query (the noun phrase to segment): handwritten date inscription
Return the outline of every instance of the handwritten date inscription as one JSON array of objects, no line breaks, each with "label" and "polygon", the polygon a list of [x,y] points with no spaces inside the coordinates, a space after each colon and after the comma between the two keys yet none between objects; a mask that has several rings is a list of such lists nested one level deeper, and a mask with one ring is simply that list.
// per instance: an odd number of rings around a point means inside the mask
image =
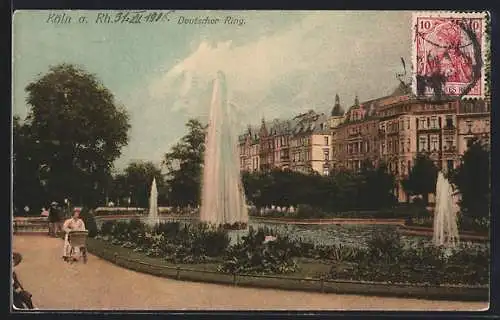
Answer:
[{"label": "handwritten date inscription", "polygon": [[173,11],[161,12],[163,11],[154,12],[143,10],[145,11],[126,11],[122,12],[112,13],[101,12],[97,14],[96,18],[95,23],[109,24],[120,23],[128,23],[132,24],[149,23],[153,23],[166,22],[170,21],[169,16]]}]

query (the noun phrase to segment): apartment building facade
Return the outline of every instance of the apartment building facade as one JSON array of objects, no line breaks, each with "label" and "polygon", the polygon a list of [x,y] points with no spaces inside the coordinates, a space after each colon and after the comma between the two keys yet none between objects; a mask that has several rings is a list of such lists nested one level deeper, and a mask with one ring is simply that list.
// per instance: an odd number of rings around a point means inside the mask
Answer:
[{"label": "apartment building facade", "polygon": [[248,128],[246,132],[239,137],[240,170],[249,172],[270,170],[275,168],[282,169],[288,169],[305,173],[315,172],[325,175],[329,174],[332,158],[332,130],[329,117],[324,114],[318,114],[311,110],[290,120],[275,120],[268,122],[263,120],[259,128]]},{"label": "apartment building facade", "polygon": [[316,172],[325,176],[338,169],[359,170],[364,161],[370,161],[374,166],[383,161],[396,178],[397,183],[394,191],[400,201],[406,201],[407,197],[400,182],[407,177],[418,153],[426,153],[440,169],[446,171],[457,167],[470,142],[475,137],[489,144],[490,138],[490,100],[459,101],[455,99],[445,100],[420,99],[410,94],[403,93],[396,90],[392,95],[360,103],[356,97],[354,104],[344,114],[337,95],[335,105],[330,115],[318,114],[312,110],[288,120],[263,121],[259,128],[250,129],[240,137],[240,169],[247,171],[263,171],[275,168],[288,169],[305,173]]},{"label": "apartment building facade", "polygon": [[290,150],[291,164],[290,169],[296,171],[306,173],[316,172],[323,175],[329,174],[332,151],[331,152],[332,143],[330,125],[328,117],[324,114],[316,114],[313,110],[298,116],[293,119],[294,127],[290,138],[291,146]]},{"label": "apartment building facade", "polygon": [[244,134],[240,135],[238,139],[239,143],[240,169],[241,171],[254,172],[260,170],[260,139],[259,133],[256,129],[249,126]]},{"label": "apartment building facade", "polygon": [[418,99],[410,95],[399,95],[386,97],[362,103],[349,109],[344,123],[337,128],[336,148],[340,151],[336,155],[338,162],[337,166],[352,170],[359,170],[363,161],[369,160],[375,163],[382,161],[386,163],[389,169],[396,179],[395,195],[402,202],[407,200],[407,196],[402,187],[401,181],[407,177],[413,165],[414,159],[418,153],[425,153],[435,162],[436,166],[444,171],[454,169],[459,165],[461,157],[467,149],[467,143],[473,138],[479,138],[488,143],[490,134],[490,122],[489,103],[482,101],[463,102],[454,99],[437,101],[429,99]]}]

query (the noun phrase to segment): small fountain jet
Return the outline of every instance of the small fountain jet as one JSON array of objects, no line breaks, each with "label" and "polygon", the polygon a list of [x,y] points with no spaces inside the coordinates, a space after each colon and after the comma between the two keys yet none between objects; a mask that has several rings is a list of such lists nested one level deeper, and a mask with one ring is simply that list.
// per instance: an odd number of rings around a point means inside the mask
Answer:
[{"label": "small fountain jet", "polygon": [[444,176],[442,172],[439,172],[436,187],[436,195],[434,219],[433,241],[436,246],[455,246],[459,241],[459,235],[457,223],[457,213],[454,207],[453,200],[453,192],[452,187],[448,180]]},{"label": "small fountain jet", "polygon": [[153,180],[151,187],[150,195],[149,208],[149,212],[147,222],[151,227],[154,227],[155,225],[159,224],[158,207],[157,198],[158,200],[158,194],[157,190],[156,181],[154,177]]}]

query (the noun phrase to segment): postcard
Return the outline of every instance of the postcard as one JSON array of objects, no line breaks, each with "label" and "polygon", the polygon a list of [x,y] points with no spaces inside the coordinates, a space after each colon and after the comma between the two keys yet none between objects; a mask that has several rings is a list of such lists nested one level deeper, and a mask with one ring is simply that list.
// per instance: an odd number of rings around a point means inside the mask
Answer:
[{"label": "postcard", "polygon": [[12,312],[171,310],[380,311],[476,311],[489,309],[490,283],[490,182],[491,92],[490,17],[488,12],[424,11],[243,11],[121,10],[17,10],[13,16],[12,41]]}]

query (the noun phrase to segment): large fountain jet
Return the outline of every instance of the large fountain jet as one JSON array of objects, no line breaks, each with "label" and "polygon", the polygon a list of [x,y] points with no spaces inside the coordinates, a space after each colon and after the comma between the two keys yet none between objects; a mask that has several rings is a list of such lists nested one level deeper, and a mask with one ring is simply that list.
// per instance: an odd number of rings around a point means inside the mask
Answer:
[{"label": "large fountain jet", "polygon": [[434,219],[433,241],[436,246],[454,246],[459,240],[459,234],[457,224],[457,213],[454,207],[453,200],[453,190],[448,180],[444,176],[442,172],[439,172],[436,187],[436,195]]},{"label": "large fountain jet", "polygon": [[215,225],[238,224],[248,224],[248,213],[241,181],[236,138],[237,134],[233,121],[230,106],[227,101],[227,91],[224,73],[219,71],[213,85],[213,90],[209,118],[208,130],[205,143],[205,147],[202,191],[200,215],[200,221]]}]

